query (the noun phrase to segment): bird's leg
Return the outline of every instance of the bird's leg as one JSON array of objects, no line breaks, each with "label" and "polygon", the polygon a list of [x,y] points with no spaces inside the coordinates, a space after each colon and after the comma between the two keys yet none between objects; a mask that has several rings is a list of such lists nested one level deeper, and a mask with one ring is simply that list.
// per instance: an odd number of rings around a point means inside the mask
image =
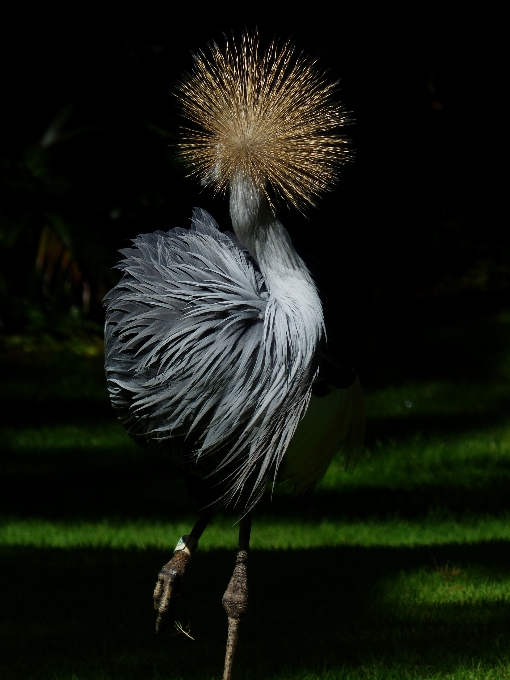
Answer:
[{"label": "bird's leg", "polygon": [[161,629],[171,608],[174,609],[184,578],[186,568],[192,554],[198,546],[198,541],[214,514],[214,509],[206,509],[201,514],[189,535],[183,536],[179,539],[172,558],[168,563],[163,566],[158,575],[158,580],[153,594],[154,608],[158,612],[156,622],[156,633]]},{"label": "bird's leg", "polygon": [[247,562],[251,528],[251,513],[244,517],[240,522],[238,549],[236,563],[232,577],[222,599],[223,605],[228,617],[228,634],[224,669],[223,680],[231,680],[234,656],[237,644],[240,621],[247,609],[248,603]]}]

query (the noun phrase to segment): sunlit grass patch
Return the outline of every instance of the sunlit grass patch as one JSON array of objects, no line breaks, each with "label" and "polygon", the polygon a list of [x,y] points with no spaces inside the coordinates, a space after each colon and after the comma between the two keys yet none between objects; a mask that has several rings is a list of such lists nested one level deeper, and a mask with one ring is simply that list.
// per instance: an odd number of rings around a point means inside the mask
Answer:
[{"label": "sunlit grass patch", "polygon": [[[431,562],[430,566],[412,570],[401,571],[397,574],[383,579],[378,583],[377,590],[382,602],[388,607],[413,609],[420,606],[446,605],[450,603],[481,604],[502,603],[506,606],[510,606],[510,570],[503,573],[500,564],[491,569],[488,565],[457,565],[453,562],[437,560],[432,550],[430,558]],[[429,617],[435,611],[431,607]]]},{"label": "sunlit grass patch", "polygon": [[[288,521],[266,516],[255,517],[251,549],[274,550],[308,549],[341,546],[400,547],[473,544],[488,541],[510,541],[510,512],[499,517],[470,515],[457,519],[432,514],[428,517],[411,521],[400,518],[361,520],[336,519],[332,520]],[[162,522],[155,520],[140,520],[107,518],[99,521],[47,520],[35,517],[27,518],[4,518],[0,524],[0,545],[66,548],[78,547],[128,549],[160,549],[173,550],[179,536],[188,533],[195,519],[191,515],[175,522]],[[215,518],[200,542],[200,550],[232,549],[236,546],[237,532],[233,517]]]},{"label": "sunlit grass patch", "polygon": [[354,470],[345,471],[345,464],[341,456],[335,458],[320,485],[324,489],[354,488],[362,486],[412,489],[418,487],[422,489],[428,485],[448,485],[453,487],[474,488],[484,487],[490,479],[498,483],[510,483],[510,423],[486,428],[479,427],[462,433],[418,432],[411,436],[400,439],[391,439],[385,442],[378,440],[367,446]]}]

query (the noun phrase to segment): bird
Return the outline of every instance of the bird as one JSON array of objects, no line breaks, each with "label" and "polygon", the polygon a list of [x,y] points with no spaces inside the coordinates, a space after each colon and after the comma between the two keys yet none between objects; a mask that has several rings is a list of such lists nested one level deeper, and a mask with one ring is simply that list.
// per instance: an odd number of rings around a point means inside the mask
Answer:
[{"label": "bird", "polygon": [[264,49],[258,33],[245,31],[239,39],[226,37],[223,45],[213,42],[193,56],[193,66],[181,79],[176,96],[185,120],[177,153],[195,179],[221,196],[229,195],[231,230],[221,231],[214,218],[201,208],[194,208],[190,227],[137,235],[117,266],[123,276],[105,298],[105,368],[111,403],[128,434],[145,449],[170,457],[183,474],[189,492],[200,500],[202,510],[190,534],[180,538],[170,561],[160,570],[153,597],[158,631],[177,601],[187,566],[199,540],[218,507],[231,504],[239,513],[239,537],[235,568],[222,600],[229,621],[223,680],[231,680],[240,622],[248,607],[247,565],[252,514],[264,492],[284,484],[297,495],[309,494],[324,475],[336,451],[342,446],[349,455],[357,455],[362,445],[365,418],[363,392],[356,372],[342,348],[342,340],[329,330],[315,279],[276,214],[281,205],[304,212],[317,206],[317,199],[337,182],[341,166],[349,159],[349,146],[341,131],[349,117],[336,99],[336,83],[330,83],[315,61],[297,52],[292,42],[275,39]]}]

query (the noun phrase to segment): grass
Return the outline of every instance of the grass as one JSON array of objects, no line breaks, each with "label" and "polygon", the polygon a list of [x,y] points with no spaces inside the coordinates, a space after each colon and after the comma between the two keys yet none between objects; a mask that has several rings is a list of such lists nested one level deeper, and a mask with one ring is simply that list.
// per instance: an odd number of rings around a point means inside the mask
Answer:
[{"label": "grass", "polygon": [[[499,309],[478,308],[468,315],[450,310],[381,325],[383,342],[366,340],[360,351],[369,418],[365,450],[354,471],[345,472],[342,459],[335,460],[313,498],[306,505],[284,495],[264,499],[255,518],[250,562],[251,609],[242,629],[235,676],[240,680],[361,680],[481,680],[510,678],[510,316]],[[233,566],[236,540],[235,514],[224,512],[207,530],[187,576],[184,610],[194,641],[174,630],[155,636],[151,594],[156,575],[180,536],[188,531],[197,513],[171,463],[144,454],[126,436],[109,409],[98,345],[55,346],[53,339],[38,342],[4,338],[1,364],[0,425],[1,442],[0,521],[0,678],[50,680],[208,680],[221,677],[226,623],[220,600]]]}]

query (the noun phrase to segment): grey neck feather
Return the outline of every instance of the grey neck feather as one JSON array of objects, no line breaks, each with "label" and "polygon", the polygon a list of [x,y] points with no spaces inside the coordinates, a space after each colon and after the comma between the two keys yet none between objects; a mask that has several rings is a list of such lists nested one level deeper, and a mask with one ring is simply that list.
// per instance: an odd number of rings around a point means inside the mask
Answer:
[{"label": "grey neck feather", "polygon": [[283,277],[297,278],[307,281],[315,288],[307,267],[297,253],[287,231],[273,213],[263,192],[252,184],[249,180],[238,178],[231,183],[230,200],[230,211],[233,227],[237,236],[258,264],[269,288]]},{"label": "grey neck feather", "polygon": [[324,331],[322,308],[316,287],[305,264],[296,251],[287,231],[271,210],[264,192],[247,179],[238,177],[230,184],[230,211],[233,227],[237,236],[256,261],[263,275],[271,297],[276,300],[293,315],[299,314],[303,330],[315,343]]}]

